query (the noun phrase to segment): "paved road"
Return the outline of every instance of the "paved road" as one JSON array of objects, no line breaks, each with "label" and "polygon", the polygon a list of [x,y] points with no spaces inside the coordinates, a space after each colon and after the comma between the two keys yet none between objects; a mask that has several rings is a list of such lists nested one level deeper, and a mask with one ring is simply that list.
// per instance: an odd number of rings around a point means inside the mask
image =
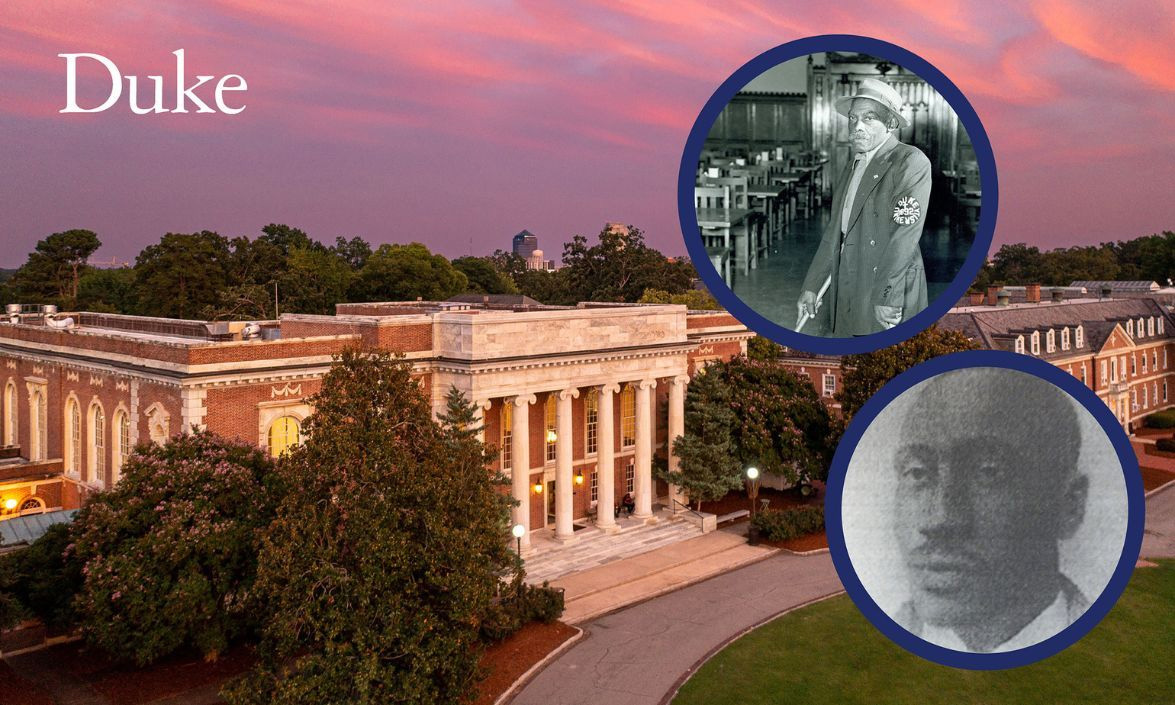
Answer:
[{"label": "paved road", "polygon": [[[780,612],[842,589],[828,554],[803,557],[782,554],[598,619],[585,625],[586,637],[556,660],[526,686],[513,701],[513,705],[657,705],[704,656],[743,631]],[[1175,487],[1169,487],[1147,499],[1147,525],[1141,555],[1151,557],[1175,557]]]},{"label": "paved road", "polygon": [[1170,486],[1149,497],[1146,503],[1147,518],[1141,553],[1143,557],[1160,557],[1175,558],[1175,486]]},{"label": "paved road", "polygon": [[513,700],[513,705],[638,705],[659,703],[683,675],[711,651],[739,633],[784,610],[842,589],[828,554],[802,557],[782,554],[595,620],[585,625],[586,637],[553,662]]}]

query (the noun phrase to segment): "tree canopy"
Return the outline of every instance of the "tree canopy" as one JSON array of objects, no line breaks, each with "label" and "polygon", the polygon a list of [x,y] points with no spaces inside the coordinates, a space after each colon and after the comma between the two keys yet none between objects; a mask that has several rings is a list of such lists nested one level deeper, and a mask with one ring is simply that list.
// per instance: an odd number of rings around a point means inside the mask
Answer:
[{"label": "tree canopy", "polygon": [[316,411],[306,422],[307,439],[278,464],[282,478],[298,491],[287,494],[263,539],[255,593],[269,607],[256,669],[225,692],[230,703],[453,703],[465,701],[473,691],[477,674],[479,625],[499,585],[498,573],[511,563],[507,545],[508,495],[498,489],[505,479],[486,470],[484,448],[467,426],[461,429],[459,408],[450,409],[451,424],[438,424],[407,363],[381,351],[346,350],[324,377],[321,390],[311,401]]},{"label": "tree canopy", "polygon": [[10,293],[7,298],[25,303],[53,303],[64,309],[72,309],[76,305],[81,278],[90,270],[86,260],[102,245],[97,235],[92,231],[83,229],[73,229],[51,234],[38,242],[26,261],[6,284]]},{"label": "tree canopy", "polygon": [[977,349],[979,344],[959,332],[940,329],[936,326],[932,326],[898,345],[883,348],[870,353],[846,356],[842,360],[843,378],[841,388],[836,397],[842,406],[842,411],[847,421],[887,382],[902,372],[929,359],[954,352]]},{"label": "tree canopy", "polygon": [[412,243],[408,245],[385,244],[376,249],[367,259],[351,288],[351,299],[361,301],[406,301],[418,298],[425,300],[443,300],[465,291],[468,281],[465,275],[456,269],[444,256],[432,254],[424,244]]}]

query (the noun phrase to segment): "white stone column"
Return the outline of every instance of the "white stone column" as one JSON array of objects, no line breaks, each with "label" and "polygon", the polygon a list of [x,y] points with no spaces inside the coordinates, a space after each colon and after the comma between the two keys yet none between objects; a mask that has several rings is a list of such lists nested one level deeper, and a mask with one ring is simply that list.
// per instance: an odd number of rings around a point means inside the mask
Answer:
[{"label": "white stone column", "polygon": [[600,386],[598,395],[597,432],[597,469],[598,495],[596,524],[600,529],[611,530],[615,528],[615,463],[614,394],[620,391],[620,386],[614,382]]},{"label": "white stone column", "polygon": [[653,484],[651,466],[652,436],[651,438],[652,390],[656,384],[655,380],[647,379],[639,382],[635,389],[636,440],[635,455],[635,509],[634,516],[640,518],[648,518],[652,516],[652,504]]},{"label": "white stone column", "polygon": [[578,389],[568,388],[557,393],[556,414],[556,524],[555,539],[568,542],[574,538],[573,519],[573,480],[572,475],[573,447],[572,399],[579,396]]},{"label": "white stone column", "polygon": [[[684,400],[686,386],[690,378],[686,375],[680,375],[672,379],[669,392],[668,409],[668,468],[670,472],[676,472],[680,470],[680,460],[673,446],[675,439],[684,434]],[[671,485],[669,489],[670,498],[683,504],[688,500],[681,491],[679,486]],[[679,508],[678,504],[672,504],[675,513]]]},{"label": "white stone column", "polygon": [[520,504],[512,509],[512,524],[521,524],[525,529],[520,544],[524,549],[530,546],[529,534],[531,509],[530,505],[529,412],[530,405],[536,402],[535,394],[523,394],[506,401],[514,405],[512,412],[511,441],[511,495]]}]

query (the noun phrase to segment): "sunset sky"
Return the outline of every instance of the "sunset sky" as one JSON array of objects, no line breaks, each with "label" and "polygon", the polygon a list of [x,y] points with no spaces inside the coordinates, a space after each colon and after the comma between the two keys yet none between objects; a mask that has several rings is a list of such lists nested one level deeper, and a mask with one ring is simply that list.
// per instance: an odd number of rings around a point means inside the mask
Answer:
[{"label": "sunset sky", "polygon": [[[526,227],[551,256],[575,233],[594,235],[606,221],[621,221],[645,228],[651,244],[669,254],[685,253],[676,213],[675,178],[686,135],[702,105],[728,74],[765,49],[803,36],[831,33],[864,34],[902,45],[936,65],[966,93],[985,125],[995,152],[1001,188],[996,244],[1023,241],[1049,248],[1124,239],[1175,228],[1175,200],[1171,196],[1175,157],[1175,6],[1155,0],[1100,3],[1054,0],[1009,4],[932,0],[809,3],[600,0],[596,2],[339,2],[224,0],[203,3],[6,1],[0,16],[0,266],[19,266],[39,238],[73,226],[96,230],[104,244],[97,256],[129,259],[165,232],[218,231],[224,235],[255,234],[269,221],[296,225],[320,240],[357,235],[378,243],[419,241],[451,257],[508,248],[511,235]],[[164,74],[168,102],[174,102],[174,49],[185,49],[189,75],[239,73],[249,84],[241,115],[132,115],[125,100],[101,114],[64,115],[65,63],[57,53],[94,52],[112,59],[125,75]]]}]

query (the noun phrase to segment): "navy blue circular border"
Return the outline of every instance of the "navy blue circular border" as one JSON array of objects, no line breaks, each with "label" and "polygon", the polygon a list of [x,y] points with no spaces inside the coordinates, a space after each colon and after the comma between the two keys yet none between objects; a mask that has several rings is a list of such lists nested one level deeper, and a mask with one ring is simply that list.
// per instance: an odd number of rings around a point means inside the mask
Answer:
[{"label": "navy blue circular border", "polygon": [[[834,456],[826,488],[825,517],[830,553],[838,574],[849,596],[869,621],[890,639],[912,653],[942,665],[973,670],[993,670],[1023,666],[1052,656],[1076,642],[1106,616],[1124,590],[1133,572],[1141,547],[1144,526],[1145,498],[1138,462],[1125,433],[1106,404],[1074,377],[1046,362],[1020,354],[998,351],[966,351],[934,358],[910,369],[893,379],[865,403],[846,429]],[[1093,415],[1112,443],[1124,473],[1128,513],[1127,526],[1122,552],[1112,576],[1103,591],[1082,616],[1062,631],[1039,643],[1013,651],[994,653],[975,653],[952,650],[921,639],[899,625],[878,606],[863,586],[849,558],[844,536],[841,512],[845,477],[853,454],[864,433],[880,413],[897,397],[918,383],[944,372],[974,367],[1003,368],[1028,373],[1050,382],[1071,396]]]},{"label": "navy blue circular border", "polygon": [[[973,108],[956,86],[936,68],[915,54],[891,43],[857,35],[820,35],[790,42],[766,51],[745,64],[720,85],[702,109],[691,130],[682,155],[678,183],[679,218],[687,250],[701,279],[720,304],[754,331],[781,344],[810,352],[833,354],[863,353],[899,343],[927,328],[948,311],[967,291],[984,262],[992,243],[998,207],[998,184],[995,160],[987,134]],[[735,295],[710,263],[699,233],[693,192],[696,166],[705,140],[718,117],[727,104],[751,79],[782,62],[810,54],[825,51],[856,51],[887,59],[911,71],[934,87],[949,103],[960,119],[973,145],[980,170],[983,195],[976,235],[968,256],[951,284],[920,313],[892,328],[862,337],[824,338],[796,332],[764,317]]]}]

